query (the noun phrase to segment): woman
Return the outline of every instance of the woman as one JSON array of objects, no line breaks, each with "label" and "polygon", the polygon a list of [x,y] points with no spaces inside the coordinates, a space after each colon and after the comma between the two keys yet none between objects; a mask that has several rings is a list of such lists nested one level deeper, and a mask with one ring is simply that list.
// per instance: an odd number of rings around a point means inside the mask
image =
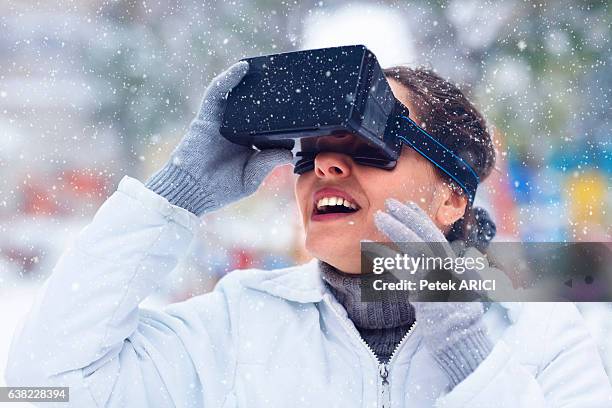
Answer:
[{"label": "woman", "polygon": [[[274,271],[251,270],[231,272],[219,282],[214,292],[169,307],[162,312],[137,308],[187,250],[200,215],[253,193],[272,167],[291,162],[291,152],[282,149],[255,151],[228,142],[218,133],[225,95],[246,74],[247,63],[237,63],[214,80],[207,90],[199,113],[167,164],[145,184],[127,176],[61,259],[13,342],[6,378],[11,385],[70,386],[70,401],[76,406],[278,407],[433,406],[458,407],[603,407],[612,405],[612,393],[594,344],[573,304],[494,304],[485,312],[481,303],[412,303],[393,294],[370,304],[359,300],[359,245],[361,240],[446,242],[460,237],[470,245],[484,246],[493,234],[482,232],[488,221],[481,216],[479,225],[465,197],[424,158],[406,146],[393,171],[356,164],[341,146],[356,142],[350,134],[326,139],[329,148],[315,156],[315,169],[299,176],[295,188],[306,234],[306,248],[317,259],[305,265]],[[428,71],[400,68],[385,70],[395,96],[409,108],[413,119],[469,163],[483,180],[494,165],[494,151],[483,118],[456,87]]]}]

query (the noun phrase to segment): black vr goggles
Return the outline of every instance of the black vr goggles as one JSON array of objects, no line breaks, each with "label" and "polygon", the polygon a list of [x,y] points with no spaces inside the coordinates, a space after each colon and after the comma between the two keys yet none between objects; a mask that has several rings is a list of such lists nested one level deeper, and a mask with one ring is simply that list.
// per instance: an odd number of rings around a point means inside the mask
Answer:
[{"label": "black vr goggles", "polygon": [[[321,151],[337,151],[350,155],[356,163],[390,170],[395,167],[403,144],[407,144],[430,161],[459,185],[472,202],[479,182],[477,174],[465,161],[435,139],[410,119],[408,109],[395,98],[373,53],[364,46],[356,45],[285,53],[244,59],[249,63],[249,70],[240,83],[229,93],[220,132],[225,138],[235,143],[261,149],[281,147],[296,150],[295,173],[300,174],[313,169],[315,156]],[[354,134],[351,144],[330,142],[329,136]]]}]

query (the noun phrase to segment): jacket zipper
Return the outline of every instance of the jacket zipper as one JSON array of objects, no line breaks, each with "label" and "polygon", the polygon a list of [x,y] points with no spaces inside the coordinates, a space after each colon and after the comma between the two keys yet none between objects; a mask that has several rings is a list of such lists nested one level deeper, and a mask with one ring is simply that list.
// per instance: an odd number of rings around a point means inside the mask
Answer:
[{"label": "jacket zipper", "polygon": [[387,363],[382,363],[369,345],[361,336],[354,326],[348,325],[348,318],[343,318],[331,300],[329,294],[325,294],[324,299],[325,301],[339,319],[346,331],[357,339],[367,350],[376,363],[380,380],[380,389],[382,405],[380,406],[383,408],[390,408],[391,404],[390,391],[390,387],[388,377],[391,366],[397,354],[416,326],[416,320],[404,335],[399,343],[395,347]]},{"label": "jacket zipper", "polygon": [[390,391],[389,387],[388,374],[388,369],[387,364],[383,363],[379,365],[379,374],[381,378],[381,399],[383,408],[390,408],[391,404]]},{"label": "jacket zipper", "polygon": [[387,363],[379,363],[379,374],[381,378],[382,394],[382,408],[389,408],[391,404],[388,376],[390,368],[396,357],[396,356],[401,348],[415,328],[417,323],[415,320],[409,329],[404,335],[400,341],[395,347]]}]

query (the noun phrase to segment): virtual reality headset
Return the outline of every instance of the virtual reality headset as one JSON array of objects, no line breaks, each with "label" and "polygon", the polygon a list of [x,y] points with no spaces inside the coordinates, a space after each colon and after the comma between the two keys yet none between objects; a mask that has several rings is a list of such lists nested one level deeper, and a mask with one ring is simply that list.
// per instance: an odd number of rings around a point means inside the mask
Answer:
[{"label": "virtual reality headset", "polygon": [[[229,92],[220,131],[223,136],[231,142],[260,149],[283,148],[294,150],[296,157],[294,173],[301,174],[313,169],[316,155],[324,151],[337,151],[350,155],[356,163],[391,170],[396,166],[403,144],[407,144],[438,167],[463,189],[471,202],[475,195],[479,179],[474,170],[461,158],[417,125],[410,117],[408,109],[396,99],[374,54],[362,45],[354,45],[284,53],[243,59],[249,63],[249,70],[240,83]],[[327,136],[340,136],[349,134],[355,135],[348,144]]]}]

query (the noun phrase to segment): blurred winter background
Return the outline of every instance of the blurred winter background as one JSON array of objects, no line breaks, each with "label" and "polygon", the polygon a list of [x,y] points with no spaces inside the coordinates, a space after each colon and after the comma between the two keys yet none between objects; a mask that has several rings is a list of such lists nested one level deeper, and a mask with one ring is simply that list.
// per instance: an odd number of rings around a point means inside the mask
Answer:
[{"label": "blurred winter background", "polygon": [[[16,323],[28,309],[36,289],[50,273],[65,244],[83,227],[125,174],[144,180],[165,160],[195,114],[207,82],[226,66],[242,57],[327,46],[363,43],[375,52],[384,67],[395,64],[426,65],[463,86],[494,126],[499,154],[498,170],[480,191],[478,199],[496,215],[501,239],[536,241],[610,241],[612,213],[610,179],[612,174],[610,93],[612,88],[611,9],[608,2],[582,1],[483,1],[479,0],[346,2],[340,1],[161,1],[93,0],[45,2],[6,0],[0,2],[0,385],[10,337]],[[208,291],[223,274],[232,269],[251,266],[278,267],[306,260],[293,192],[294,176],[289,167],[277,169],[254,197],[205,217],[189,257],[177,268],[149,304],[164,304]],[[609,374],[612,370],[612,307],[608,304],[581,304],[581,309],[599,343]]]}]

